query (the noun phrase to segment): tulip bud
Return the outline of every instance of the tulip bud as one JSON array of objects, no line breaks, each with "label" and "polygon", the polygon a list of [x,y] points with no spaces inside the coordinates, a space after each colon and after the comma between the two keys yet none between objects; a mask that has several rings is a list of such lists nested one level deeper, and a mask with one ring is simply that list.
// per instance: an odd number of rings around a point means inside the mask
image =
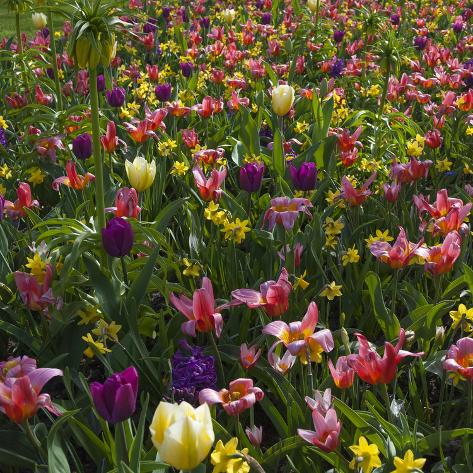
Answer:
[{"label": "tulip bud", "polygon": [[258,447],[261,445],[262,441],[263,428],[261,425],[260,427],[252,426],[251,429],[247,427],[245,430],[246,434],[247,434],[248,438],[253,446]]},{"label": "tulip bud", "polygon": [[286,115],[290,110],[293,104],[294,100],[294,90],[292,86],[286,85],[280,85],[272,89],[272,107],[274,111],[277,115],[282,116]]},{"label": "tulip bud", "polygon": [[38,30],[40,30],[46,27],[47,23],[47,18],[45,14],[41,13],[33,13],[32,16],[32,20],[34,27]]},{"label": "tulip bud", "polygon": [[120,217],[114,217],[107,223],[106,228],[102,228],[102,241],[104,249],[110,256],[117,257],[122,257],[128,254],[131,250],[133,246],[134,235],[131,226],[128,221]]},{"label": "tulip bud", "polygon": [[108,104],[113,107],[117,108],[123,106],[123,105],[125,101],[125,89],[121,87],[114,87],[111,91],[107,90],[106,92],[106,96]]},{"label": "tulip bud", "polygon": [[125,167],[128,178],[133,188],[135,188],[138,192],[142,192],[147,189],[151,186],[155,178],[156,172],[156,165],[154,161],[148,163],[144,157],[137,156],[132,163],[126,159],[125,163]]},{"label": "tulip bud", "polygon": [[83,160],[88,159],[92,154],[92,137],[87,133],[79,135],[73,140],[72,147],[73,152],[76,157]]},{"label": "tulip bud", "polygon": [[437,326],[436,329],[435,340],[438,346],[442,346],[445,340],[445,328],[442,326]]},{"label": "tulip bud", "polygon": [[290,165],[289,169],[291,177],[294,187],[298,190],[305,191],[309,191],[314,189],[316,185],[317,174],[317,170],[316,166],[314,162],[305,162],[297,169],[294,165]]},{"label": "tulip bud", "polygon": [[158,451],[160,459],[179,470],[191,470],[198,466],[207,456],[215,439],[209,406],[205,403],[196,408],[185,402],[178,404],[173,404],[161,401],[156,410],[150,428],[153,443]]},{"label": "tulip bud", "polygon": [[318,1],[316,0],[308,0],[307,2],[307,6],[312,13],[315,13],[317,9],[317,5]]},{"label": "tulip bud", "polygon": [[156,96],[159,100],[164,102],[169,100],[171,96],[172,89],[171,84],[167,83],[166,83],[156,86],[155,90],[155,94]]},{"label": "tulip bud", "polygon": [[265,167],[263,163],[248,163],[240,168],[240,187],[248,193],[252,193],[257,191],[260,189]]},{"label": "tulip bud", "polygon": [[350,354],[349,340],[349,336],[347,331],[343,326],[340,331],[340,336],[345,349],[348,355],[349,354]]},{"label": "tulip bud", "polygon": [[135,368],[132,366],[121,372],[113,374],[102,384],[94,381],[90,386],[92,397],[96,408],[99,414],[108,422],[114,424],[127,419],[135,413],[138,388],[138,374]]}]

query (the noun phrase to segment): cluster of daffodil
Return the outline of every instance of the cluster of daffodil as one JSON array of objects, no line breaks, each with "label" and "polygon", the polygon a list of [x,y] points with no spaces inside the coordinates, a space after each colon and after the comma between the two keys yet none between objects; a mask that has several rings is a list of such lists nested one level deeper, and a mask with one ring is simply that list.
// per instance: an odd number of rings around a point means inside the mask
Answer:
[{"label": "cluster of daffodil", "polygon": [[107,342],[118,342],[118,333],[122,327],[113,321],[107,323],[103,318],[99,318],[96,323],[96,328],[81,338],[89,345],[84,351],[84,355],[89,358],[93,358],[97,352],[101,354],[112,352],[107,346]]},{"label": "cluster of daffodil", "polygon": [[328,249],[335,249],[337,244],[339,235],[341,234],[344,227],[345,226],[340,216],[336,221],[331,217],[327,217],[323,225],[325,236],[325,240],[324,247]]}]

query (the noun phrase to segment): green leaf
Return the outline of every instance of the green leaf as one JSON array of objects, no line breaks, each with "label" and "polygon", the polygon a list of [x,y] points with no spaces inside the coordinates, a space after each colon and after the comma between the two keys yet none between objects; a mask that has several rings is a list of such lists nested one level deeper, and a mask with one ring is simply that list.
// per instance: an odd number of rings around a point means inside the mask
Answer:
[{"label": "green leaf", "polygon": [[445,444],[456,438],[471,435],[473,435],[473,428],[459,428],[454,430],[440,431],[429,435],[425,437],[418,440],[417,446],[419,453],[426,454],[431,453],[440,447],[440,446]]},{"label": "green leaf", "polygon": [[285,169],[285,159],[283,146],[281,133],[279,129],[276,129],[274,133],[273,154],[273,159],[274,169],[278,174],[279,176],[284,177]]},{"label": "green leaf", "polygon": [[298,436],[294,436],[285,439],[277,443],[265,451],[264,459],[262,463],[263,465],[270,464],[282,456],[294,450],[299,449],[307,444],[303,439]]},{"label": "green leaf", "polygon": [[63,450],[61,437],[58,433],[63,424],[67,422],[69,418],[79,412],[79,410],[74,410],[62,414],[62,416],[56,420],[50,430],[47,438],[48,452],[48,459],[49,473],[69,473],[71,472],[67,458]]},{"label": "green leaf", "polygon": [[134,438],[130,447],[129,456],[130,460],[130,464],[131,470],[135,472],[140,471],[139,466],[140,457],[144,436],[144,431],[145,427],[147,410],[149,401],[149,395],[148,393],[141,408],[141,412],[139,421],[136,433]]},{"label": "green leaf", "polygon": [[246,108],[242,107],[241,116],[241,122],[239,136],[240,136],[240,140],[251,154],[258,156],[260,153],[260,141],[259,134],[257,126],[250,113]]},{"label": "green leaf", "polygon": [[164,232],[168,225],[170,221],[177,213],[188,199],[189,198],[180,198],[171,202],[162,209],[157,216],[154,223],[152,225],[154,229],[160,232]]},{"label": "green leaf", "polygon": [[376,320],[381,328],[387,340],[391,340],[395,338],[399,335],[400,327],[399,321],[395,315],[389,312],[385,305],[379,276],[373,272],[369,272],[366,276],[364,281],[368,288],[369,293]]}]

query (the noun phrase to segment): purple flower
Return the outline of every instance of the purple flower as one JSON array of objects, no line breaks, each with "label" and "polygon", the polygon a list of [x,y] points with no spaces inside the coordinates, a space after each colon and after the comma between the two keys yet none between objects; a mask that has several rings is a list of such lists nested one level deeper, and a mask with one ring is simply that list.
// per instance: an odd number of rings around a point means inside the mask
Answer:
[{"label": "purple flower", "polygon": [[426,36],[416,36],[414,40],[414,45],[418,50],[422,50],[425,49],[428,39]]},{"label": "purple flower", "polygon": [[110,256],[117,257],[122,257],[128,254],[131,250],[133,246],[134,235],[131,226],[128,221],[121,217],[114,217],[107,223],[106,228],[102,228],[102,241],[104,249]]},{"label": "purple flower", "polygon": [[180,401],[184,400],[194,404],[198,403],[198,397],[201,390],[206,388],[215,389],[216,387],[217,378],[214,357],[210,355],[206,356],[201,348],[192,346],[184,339],[179,342],[180,347],[173,356],[171,361],[172,369],[172,388],[175,400]]},{"label": "purple flower", "polygon": [[0,145],[1,145],[6,148],[7,144],[7,142],[5,132],[3,128],[1,126],[0,129]]},{"label": "purple flower", "polygon": [[98,75],[96,80],[97,84],[97,88],[98,92],[103,92],[105,89],[106,83],[105,78],[103,74],[99,74],[101,75]]},{"label": "purple flower", "polygon": [[5,200],[4,196],[0,194],[0,223],[3,219],[5,203]]},{"label": "purple flower", "polygon": [[162,9],[162,15],[164,19],[168,20],[170,16],[171,9],[172,8],[168,6],[164,6]]},{"label": "purple flower", "polygon": [[210,20],[209,17],[203,17],[199,19],[199,22],[202,28],[206,29],[209,28],[210,24]]},{"label": "purple flower", "polygon": [[84,133],[79,135],[73,140],[72,145],[72,149],[75,156],[80,159],[84,160],[88,158],[92,155],[92,137],[88,133]]},{"label": "purple flower", "polygon": [[262,179],[265,169],[264,163],[248,163],[240,168],[240,187],[247,192],[250,193],[258,191],[261,186]]},{"label": "purple flower", "polygon": [[271,23],[272,19],[272,14],[269,12],[264,12],[261,18],[261,22],[263,25],[267,25]]},{"label": "purple flower", "polygon": [[143,28],[143,32],[147,34],[149,33],[153,33],[156,31],[157,27],[156,25],[157,23],[156,19],[152,18],[148,18],[147,22],[144,24]]},{"label": "purple flower", "polygon": [[314,189],[316,185],[317,174],[317,170],[316,166],[314,162],[305,162],[297,169],[294,165],[290,165],[289,169],[291,177],[294,187],[298,190],[305,191],[309,191]]},{"label": "purple flower", "polygon": [[460,33],[463,29],[464,25],[463,20],[461,16],[460,16],[456,18],[454,23],[452,24],[452,28],[455,33]]},{"label": "purple flower", "polygon": [[191,62],[181,62],[179,65],[179,66],[184,77],[188,78],[191,76],[194,69],[194,64]]},{"label": "purple flower", "polygon": [[124,88],[122,87],[114,87],[111,91],[107,90],[106,92],[106,96],[108,104],[112,107],[116,107],[117,108],[123,106],[125,99],[126,93]]},{"label": "purple flower", "polygon": [[343,30],[335,30],[333,34],[334,41],[337,43],[341,43],[342,42],[345,35],[345,31]]},{"label": "purple flower", "polygon": [[391,20],[392,25],[398,26],[400,23],[400,15],[396,14],[392,14],[390,17],[390,22]]},{"label": "purple flower", "polygon": [[345,66],[345,61],[342,59],[334,58],[334,63],[333,61],[332,67],[330,71],[330,76],[334,78],[340,77],[341,76]]},{"label": "purple flower", "polygon": [[114,424],[125,420],[132,416],[135,412],[138,389],[138,374],[135,368],[132,366],[121,372],[113,374],[102,384],[94,381],[90,386],[92,397],[96,408],[99,414],[108,422]]},{"label": "purple flower", "polygon": [[164,102],[169,100],[171,96],[172,89],[171,84],[167,83],[164,83],[157,86],[156,85],[155,92],[156,96],[159,100]]}]

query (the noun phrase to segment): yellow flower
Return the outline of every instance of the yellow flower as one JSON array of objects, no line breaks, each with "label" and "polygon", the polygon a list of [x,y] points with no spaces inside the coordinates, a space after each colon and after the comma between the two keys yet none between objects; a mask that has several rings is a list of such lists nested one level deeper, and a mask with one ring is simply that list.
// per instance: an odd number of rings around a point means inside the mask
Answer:
[{"label": "yellow flower", "polygon": [[350,463],[350,468],[355,470],[355,467],[359,469],[361,468],[363,473],[370,473],[375,468],[381,466],[381,461],[379,457],[379,451],[378,447],[374,444],[368,444],[367,440],[362,435],[359,439],[359,445],[353,445],[348,448],[354,453],[355,457]]},{"label": "yellow flower", "polygon": [[331,283],[326,286],[324,290],[319,294],[324,297],[331,301],[336,297],[340,297],[342,294],[341,290],[342,286],[343,285],[336,285],[335,281],[332,281]]},{"label": "yellow flower", "polygon": [[176,161],[173,166],[170,172],[172,176],[173,175],[177,175],[182,176],[186,174],[189,169],[189,165],[188,167],[184,162]]},{"label": "yellow flower", "polygon": [[417,136],[415,140],[412,140],[407,143],[407,148],[406,153],[407,151],[408,156],[418,157],[422,154],[424,146],[424,142],[420,139],[418,139],[419,135]]},{"label": "yellow flower", "polygon": [[342,221],[341,222],[341,217],[336,220],[332,220],[334,219],[330,217],[327,217],[323,226],[324,228],[325,234],[331,236],[339,235],[342,231],[344,227],[344,225]]},{"label": "yellow flower", "polygon": [[0,115],[0,128],[6,129],[8,126],[6,121],[2,115]]},{"label": "yellow flower", "polygon": [[213,220],[213,218],[214,216],[217,212],[219,208],[219,204],[212,201],[210,201],[206,209],[204,209],[204,217],[208,220]]},{"label": "yellow flower", "polygon": [[282,116],[286,115],[292,107],[294,100],[294,88],[289,85],[280,85],[273,88],[272,93],[272,106],[273,110],[277,115]]},{"label": "yellow flower", "polygon": [[41,285],[44,281],[46,266],[46,262],[43,261],[38,253],[35,253],[32,259],[27,256],[27,263],[25,266],[30,269],[30,274],[34,276]]},{"label": "yellow flower", "polygon": [[251,229],[249,226],[249,220],[245,220],[241,221],[238,217],[233,223],[228,221],[223,223],[224,228],[220,230],[225,233],[224,238],[227,240],[231,239],[239,245],[245,238],[245,234],[251,231]]},{"label": "yellow flower", "polygon": [[368,96],[375,97],[381,94],[381,88],[378,84],[374,84],[367,90],[367,94]]},{"label": "yellow flower", "polygon": [[0,183],[0,195],[4,196],[6,192],[6,187],[4,186]]},{"label": "yellow flower", "polygon": [[96,307],[90,307],[79,311],[78,314],[80,318],[78,325],[85,325],[89,324],[94,323],[101,318],[101,315]]},{"label": "yellow flower", "polygon": [[191,262],[186,258],[183,258],[183,264],[187,267],[183,270],[183,274],[190,277],[192,276],[197,278],[200,274],[200,266]]},{"label": "yellow flower", "polygon": [[152,184],[155,178],[156,172],[156,165],[154,161],[148,163],[144,157],[137,156],[132,163],[126,159],[125,163],[125,167],[127,175],[131,185],[139,192],[141,192],[149,188]]},{"label": "yellow flower", "polygon": [[294,131],[299,134],[304,133],[309,129],[309,125],[307,122],[303,121],[299,122],[297,122],[294,128]]},{"label": "yellow flower", "polygon": [[369,238],[365,239],[366,244],[367,242],[367,247],[370,247],[373,242],[377,241],[390,242],[394,240],[394,238],[389,235],[389,230],[386,230],[383,232],[377,228],[375,236],[371,235],[370,234]]},{"label": "yellow flower", "polygon": [[328,204],[328,205],[332,205],[336,204],[341,208],[345,207],[344,201],[341,199],[339,199],[341,192],[338,190],[334,192],[332,191],[328,191],[325,199]]},{"label": "yellow flower", "polygon": [[118,341],[118,333],[121,329],[121,325],[117,325],[113,320],[109,325],[104,319],[100,319],[97,323],[97,328],[93,329],[92,333],[103,340],[108,339],[114,341]]},{"label": "yellow flower", "polygon": [[468,165],[470,164],[466,163],[464,165],[463,173],[466,174],[473,174],[473,169]]},{"label": "yellow flower", "polygon": [[344,255],[342,257],[342,262],[343,266],[345,266],[351,263],[358,263],[360,259],[360,255],[358,254],[358,250],[353,246],[353,247],[348,249]]},{"label": "yellow flower", "polygon": [[88,333],[87,336],[83,336],[82,338],[85,342],[89,344],[89,347],[82,353],[89,358],[93,358],[95,354],[94,349],[100,353],[100,354],[104,354],[112,351],[106,347],[102,342],[94,340],[91,333]]},{"label": "yellow flower", "polygon": [[158,144],[158,150],[161,155],[166,157],[170,155],[172,152],[177,146],[177,142],[174,140],[169,139],[161,143],[160,141]]},{"label": "yellow flower", "polygon": [[473,127],[469,126],[470,127],[467,127],[466,131],[466,135],[469,136],[473,135]]},{"label": "yellow flower", "polygon": [[150,428],[152,441],[158,452],[161,460],[179,470],[191,470],[201,463],[207,456],[211,448],[215,438],[209,406],[205,403],[196,408],[185,402],[178,405],[161,401],[156,410]]},{"label": "yellow flower", "polygon": [[45,175],[40,168],[36,167],[29,170],[28,171],[30,175],[28,181],[35,185],[37,185],[41,184],[44,180],[45,179]]},{"label": "yellow flower", "polygon": [[[250,465],[241,458],[232,458],[232,456],[240,453],[237,449],[238,440],[235,436],[224,445],[221,440],[218,441],[214,451],[211,453],[211,462],[214,467],[212,473],[248,473],[250,470]],[[248,453],[248,449],[246,448],[240,452],[245,455]]]},{"label": "yellow flower", "polygon": [[412,450],[409,449],[405,454],[403,459],[396,456],[394,459],[394,466],[397,468],[390,473],[409,473],[416,470],[421,470],[427,460],[424,458],[415,459]]},{"label": "yellow flower", "polygon": [[301,276],[297,277],[295,283],[293,284],[293,288],[296,289],[299,287],[304,290],[310,285],[310,283],[304,279],[307,275],[307,271],[304,271],[304,272]]},{"label": "yellow flower", "polygon": [[326,235],[326,239],[324,244],[324,248],[333,249],[335,249],[336,246],[338,241],[335,235]]},{"label": "yellow flower", "polygon": [[5,179],[9,179],[12,178],[12,173],[7,164],[2,165],[4,166],[0,166],[0,177]]},{"label": "yellow flower", "polygon": [[473,329],[472,325],[468,322],[473,322],[473,308],[467,309],[464,304],[459,304],[457,311],[450,311],[449,314],[452,320],[452,327],[455,328],[461,323],[464,330],[470,333]]},{"label": "yellow flower", "polygon": [[450,171],[453,163],[446,158],[442,160],[438,160],[435,165],[435,168],[440,172],[445,172]]}]

